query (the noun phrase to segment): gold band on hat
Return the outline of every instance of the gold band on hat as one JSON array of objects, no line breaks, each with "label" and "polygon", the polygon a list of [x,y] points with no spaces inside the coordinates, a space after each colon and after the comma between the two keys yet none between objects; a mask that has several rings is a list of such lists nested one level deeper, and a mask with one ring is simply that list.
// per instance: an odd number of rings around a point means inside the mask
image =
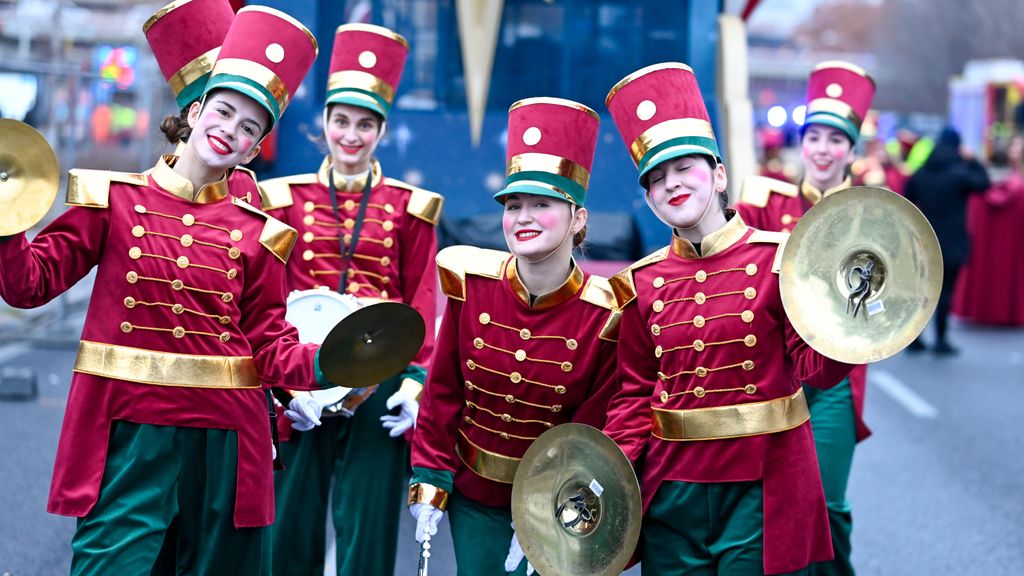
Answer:
[{"label": "gold band on hat", "polygon": [[277,102],[281,114],[287,106],[289,101],[289,92],[283,81],[271,70],[259,63],[247,60],[234,58],[217,60],[213,73],[215,76],[220,73],[240,76],[255,81],[267,89]]},{"label": "gold band on hat", "polygon": [[363,23],[349,23],[341,25],[336,28],[335,34],[346,31],[359,31],[377,34],[396,41],[404,46],[408,51],[409,47],[408,41],[401,35],[385,27]]},{"label": "gold band on hat", "polygon": [[767,401],[687,410],[652,409],[652,435],[662,440],[682,441],[725,439],[776,433],[794,428],[808,421],[810,417],[804,393],[802,388],[792,395]]},{"label": "gold band on hat", "polygon": [[613,86],[608,93],[605,100],[606,107],[617,92],[623,87],[634,80],[653,72],[669,69],[679,69],[693,73],[693,69],[685,64],[677,62],[666,62],[648,66],[634,72],[625,77]]},{"label": "gold band on hat", "polygon": [[162,352],[82,340],[80,344],[73,371],[108,378],[144,384],[199,388],[228,388],[239,389],[260,387],[260,382],[252,357],[208,356]]},{"label": "gold band on hat", "polygon": [[830,98],[817,98],[807,104],[806,115],[819,112],[830,113],[846,119],[853,123],[859,129],[862,123],[861,117],[854,111],[850,105],[842,101]]},{"label": "gold band on hat", "polygon": [[507,167],[507,176],[522,172],[539,171],[558,175],[574,181],[585,189],[588,187],[591,174],[586,168],[569,159],[554,155],[539,153],[524,153],[512,157],[509,161]]},{"label": "gold band on hat", "polygon": [[639,163],[642,158],[652,149],[661,144],[670,140],[683,137],[700,137],[715,140],[714,133],[711,124],[707,121],[695,118],[678,118],[665,121],[651,127],[639,135],[630,145],[630,152],[635,163]]},{"label": "gold band on hat", "polygon": [[216,62],[221,47],[216,47],[203,54],[200,55],[185,65],[168,79],[168,83],[174,95],[177,96],[187,87],[205,74],[212,70]]},{"label": "gold band on hat", "polygon": [[176,9],[192,1],[193,0],[176,0],[167,4],[161,8],[148,19],[144,24],[142,29],[144,34],[160,19]]},{"label": "gold band on hat", "polygon": [[394,88],[376,76],[367,72],[356,70],[343,70],[331,74],[328,80],[327,91],[350,89],[355,89],[367,91],[376,94],[381,97],[389,104],[393,103],[395,92]]},{"label": "gold band on hat", "polygon": [[546,104],[562,106],[578,110],[586,113],[596,120],[600,120],[599,115],[592,109],[580,103],[570,100],[552,97],[533,97],[517,101],[512,104],[508,111],[509,113],[518,108],[529,105],[540,104]]}]

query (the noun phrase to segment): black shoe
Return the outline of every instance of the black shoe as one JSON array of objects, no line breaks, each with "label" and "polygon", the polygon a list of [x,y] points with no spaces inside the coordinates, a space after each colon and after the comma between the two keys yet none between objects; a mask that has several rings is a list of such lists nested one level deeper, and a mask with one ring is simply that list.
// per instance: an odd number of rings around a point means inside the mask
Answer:
[{"label": "black shoe", "polygon": [[907,346],[906,351],[914,353],[923,351],[927,348],[919,336]]},{"label": "black shoe", "polygon": [[937,355],[946,356],[955,355],[959,353],[958,349],[952,346],[947,342],[943,340],[936,343],[932,351]]}]

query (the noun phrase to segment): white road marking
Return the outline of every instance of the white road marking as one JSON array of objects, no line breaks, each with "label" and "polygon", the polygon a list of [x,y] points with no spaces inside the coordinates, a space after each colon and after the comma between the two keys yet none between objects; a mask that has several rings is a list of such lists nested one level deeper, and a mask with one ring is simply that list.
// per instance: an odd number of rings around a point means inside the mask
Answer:
[{"label": "white road marking", "polygon": [[31,348],[26,344],[11,344],[0,347],[0,365],[2,365],[9,360],[28,352]]},{"label": "white road marking", "polygon": [[868,373],[869,381],[912,414],[920,418],[933,419],[939,415],[939,410],[910,388],[890,372],[873,367]]}]

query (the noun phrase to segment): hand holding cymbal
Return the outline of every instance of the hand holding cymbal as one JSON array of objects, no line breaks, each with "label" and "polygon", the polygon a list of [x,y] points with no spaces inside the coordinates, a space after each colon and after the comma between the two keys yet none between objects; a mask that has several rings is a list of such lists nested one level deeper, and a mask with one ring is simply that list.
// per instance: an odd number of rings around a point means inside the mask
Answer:
[{"label": "hand holding cymbal", "polygon": [[359,309],[343,318],[329,333],[321,346],[319,356],[320,369],[333,384],[350,388],[359,388],[375,385],[401,371],[415,356],[421,348],[425,334],[425,326],[421,315],[413,307],[397,302],[379,302]]},{"label": "hand holding cymbal", "polygon": [[44,137],[33,128],[19,121],[8,119],[0,119],[0,236],[9,236],[25,231],[39,222],[49,210],[56,196],[59,184],[59,167],[54,152]]}]

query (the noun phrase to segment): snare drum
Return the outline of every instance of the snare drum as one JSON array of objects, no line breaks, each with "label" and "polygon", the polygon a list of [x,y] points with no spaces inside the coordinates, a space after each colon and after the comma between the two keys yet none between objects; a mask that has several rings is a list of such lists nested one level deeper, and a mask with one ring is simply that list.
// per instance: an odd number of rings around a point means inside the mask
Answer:
[{"label": "snare drum", "polygon": [[[297,328],[300,342],[321,344],[334,326],[344,318],[363,306],[355,297],[349,294],[340,294],[325,287],[324,288],[292,292],[287,299],[286,319]],[[377,384],[369,387],[359,388],[334,387],[310,392],[289,391],[293,396],[310,395],[322,405],[324,417],[339,416],[351,417],[357,408],[377,390]]]}]

